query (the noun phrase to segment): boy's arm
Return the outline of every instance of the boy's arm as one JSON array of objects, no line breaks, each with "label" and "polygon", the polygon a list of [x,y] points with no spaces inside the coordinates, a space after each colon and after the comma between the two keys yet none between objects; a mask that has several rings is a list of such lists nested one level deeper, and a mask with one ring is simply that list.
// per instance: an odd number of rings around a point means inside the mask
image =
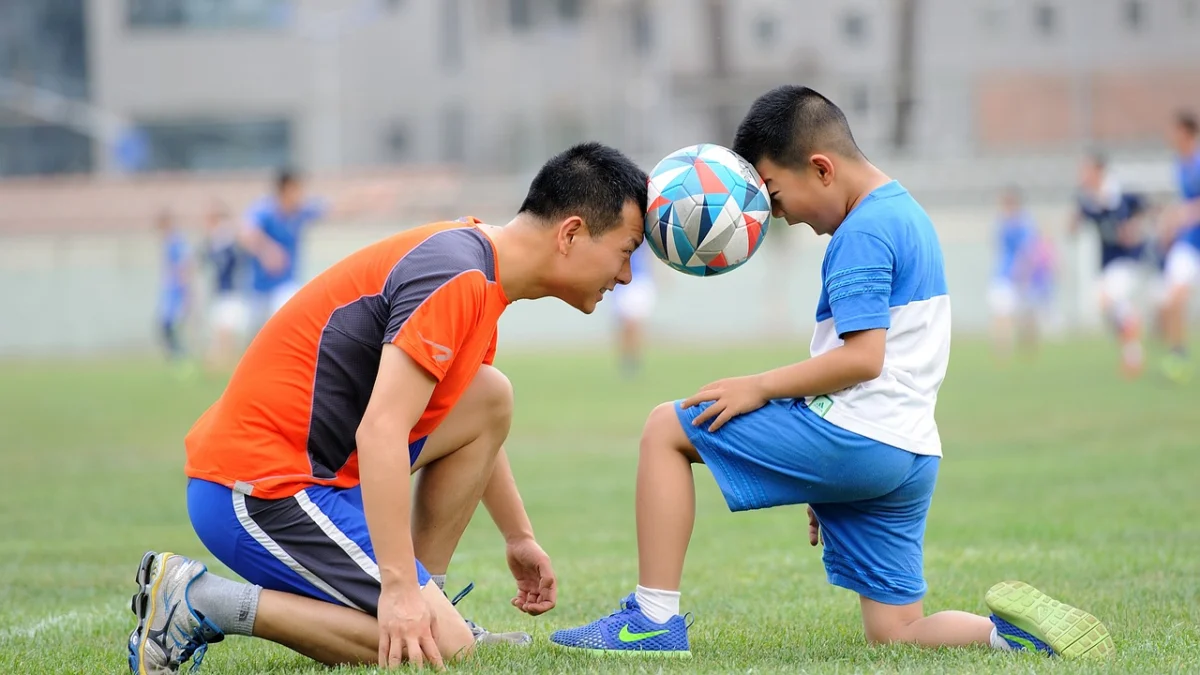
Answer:
[{"label": "boy's arm", "polygon": [[848,232],[833,239],[827,249],[823,285],[829,304],[830,318],[843,344],[811,359],[760,374],[714,382],[681,404],[684,408],[706,401],[714,402],[693,420],[697,426],[713,418],[709,431],[717,431],[728,419],[757,409],[773,398],[796,398],[831,393],[877,378],[883,366],[887,330],[890,326],[890,299],[895,258],[891,246],[875,235],[859,232]]},{"label": "boy's arm", "polygon": [[766,372],[758,376],[764,395],[767,399],[808,397],[832,393],[877,378],[882,370],[885,352],[886,330],[881,328],[853,332],[843,336],[843,345],[814,358]]}]

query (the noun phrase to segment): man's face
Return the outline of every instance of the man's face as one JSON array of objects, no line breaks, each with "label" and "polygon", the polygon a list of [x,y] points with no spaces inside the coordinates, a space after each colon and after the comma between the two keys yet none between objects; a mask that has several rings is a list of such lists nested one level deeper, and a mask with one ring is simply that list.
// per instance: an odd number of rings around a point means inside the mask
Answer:
[{"label": "man's face", "polygon": [[627,284],[631,280],[630,257],[644,239],[644,215],[633,201],[628,201],[622,211],[620,224],[598,237],[591,236],[582,220],[576,217],[569,219],[558,227],[558,244],[561,252],[554,273],[554,295],[583,312],[590,314],[607,291],[619,284]]}]

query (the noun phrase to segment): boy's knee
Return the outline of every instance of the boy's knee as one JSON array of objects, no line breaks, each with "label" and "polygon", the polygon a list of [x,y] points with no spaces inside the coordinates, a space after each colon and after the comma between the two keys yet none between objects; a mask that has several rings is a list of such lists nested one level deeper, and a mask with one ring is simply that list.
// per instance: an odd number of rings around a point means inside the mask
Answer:
[{"label": "boy's knee", "polygon": [[678,416],[674,402],[665,402],[655,407],[648,417],[643,430],[640,447],[642,452],[670,449],[681,453],[694,462],[701,461],[686,433]]}]

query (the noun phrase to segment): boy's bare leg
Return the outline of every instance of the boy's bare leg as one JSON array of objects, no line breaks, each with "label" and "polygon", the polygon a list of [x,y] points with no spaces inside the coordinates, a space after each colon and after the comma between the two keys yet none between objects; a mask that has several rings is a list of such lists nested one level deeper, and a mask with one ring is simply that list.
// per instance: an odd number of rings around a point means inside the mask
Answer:
[{"label": "boy's bare leg", "polygon": [[684,562],[695,520],[695,490],[691,464],[703,462],[683,431],[673,403],[664,403],[655,408],[647,420],[641,440],[636,492],[636,514],[639,563],[639,585],[646,588],[673,591],[679,591]]},{"label": "boy's bare leg", "polygon": [[864,629],[867,640],[873,644],[884,644],[894,642],[912,643],[927,647],[962,646],[975,644],[990,645],[994,624],[986,617],[959,611],[945,611],[925,616],[922,601],[904,605],[887,605],[860,596]]}]

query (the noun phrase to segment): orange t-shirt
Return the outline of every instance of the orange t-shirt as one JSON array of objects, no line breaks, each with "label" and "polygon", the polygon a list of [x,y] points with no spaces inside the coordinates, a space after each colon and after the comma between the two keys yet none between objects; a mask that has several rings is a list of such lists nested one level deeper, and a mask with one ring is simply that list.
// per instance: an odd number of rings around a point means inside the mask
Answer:
[{"label": "orange t-shirt", "polygon": [[474,219],[425,225],[393,236],[350,255],[308,283],[264,325],[243,356],[222,396],[202,415],[187,435],[185,475],[251,491],[252,496],[269,499],[287,497],[313,484],[351,487],[359,483],[355,435],[373,388],[384,343],[399,346],[437,380],[431,399],[408,439],[410,443],[431,433],[451,410],[483,364],[491,364],[497,343],[497,321],[509,302],[500,287],[494,245]]}]

